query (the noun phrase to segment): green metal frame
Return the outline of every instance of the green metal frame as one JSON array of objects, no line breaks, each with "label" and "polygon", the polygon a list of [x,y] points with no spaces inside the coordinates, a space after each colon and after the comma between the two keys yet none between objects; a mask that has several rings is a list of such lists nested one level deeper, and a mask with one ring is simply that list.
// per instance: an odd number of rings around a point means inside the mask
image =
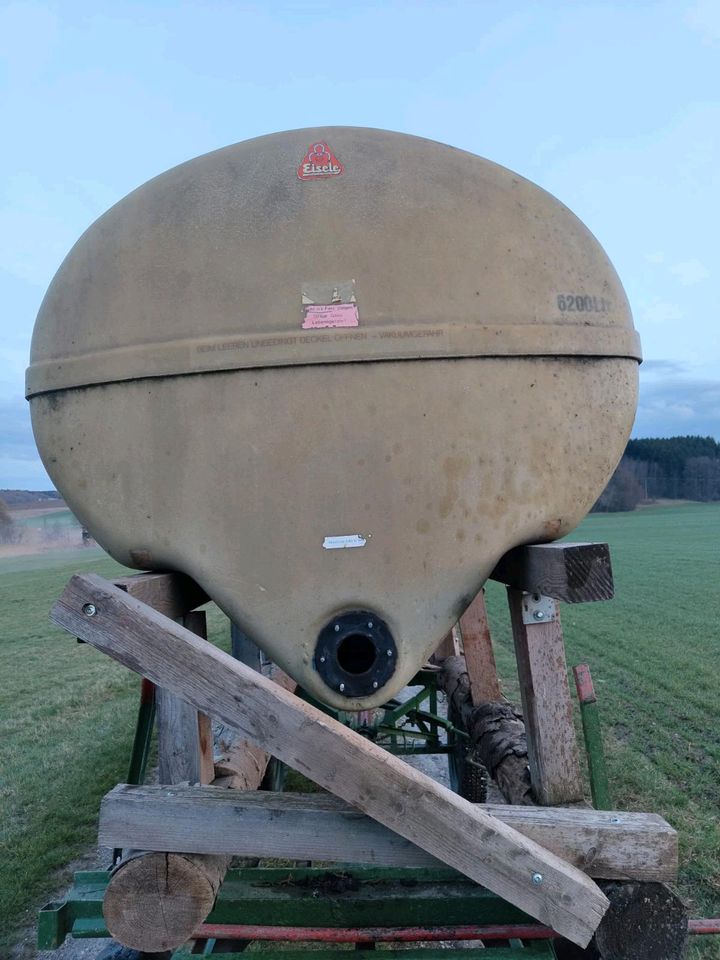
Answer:
[{"label": "green metal frame", "polygon": [[612,805],[604,752],[598,705],[596,701],[580,702],[581,717],[588,765],[588,770],[593,806],[598,810],[612,810]]},{"label": "green metal frame", "polygon": [[[229,870],[207,922],[211,924],[234,924],[240,916],[243,924],[303,927],[379,927],[476,925],[493,924],[533,924],[532,917],[453,870],[445,868],[383,868],[354,866],[346,868],[249,868]],[[47,950],[58,948],[68,934],[80,939],[109,936],[102,914],[103,897],[109,878],[109,871],[76,872],[73,887],[64,903],[50,903],[39,912],[38,949]],[[555,957],[550,943],[545,942],[524,948],[521,957]],[[420,950],[403,950],[402,954],[432,960],[440,949],[434,946]],[[490,951],[469,949],[462,956],[487,960],[496,954],[493,947]],[[281,952],[268,943],[262,954],[273,958],[276,952],[285,960],[301,951]],[[316,952],[327,958],[328,950],[302,950],[302,960],[311,960]],[[505,946],[496,950],[503,960],[515,955]],[[191,955],[187,946],[174,952],[178,960]],[[397,956],[396,951],[370,951],[373,955]],[[212,942],[207,943],[205,955],[212,955]]]},{"label": "green metal frame", "polygon": [[[447,738],[469,739],[467,733],[453,725],[449,720],[438,713],[438,697],[437,670],[423,669],[418,672],[409,684],[410,688],[420,686],[420,690],[405,701],[395,699],[388,701],[380,710],[368,712],[374,715],[372,722],[362,718],[363,714],[351,714],[329,707],[302,690],[298,694],[318,709],[342,723],[357,730],[395,755],[448,754],[451,749]],[[427,702],[427,709],[421,708]]]},{"label": "green metal frame", "polygon": [[[547,942],[527,943],[525,945],[512,943],[508,947],[466,948],[462,949],[462,960],[554,960],[556,954],[551,943]],[[348,945],[348,949],[342,953],[352,954],[354,960],[415,960],[448,960],[448,951],[439,945],[412,949],[352,949],[352,945]],[[263,960],[326,960],[337,957],[337,944],[331,949],[300,949],[288,950],[266,945],[262,952]],[[190,948],[181,948],[173,953],[173,960],[183,960],[199,954],[192,954]],[[222,960],[247,960],[248,956],[246,952],[222,953]],[[209,952],[202,951],[199,956],[215,956],[213,942],[209,942]]]}]

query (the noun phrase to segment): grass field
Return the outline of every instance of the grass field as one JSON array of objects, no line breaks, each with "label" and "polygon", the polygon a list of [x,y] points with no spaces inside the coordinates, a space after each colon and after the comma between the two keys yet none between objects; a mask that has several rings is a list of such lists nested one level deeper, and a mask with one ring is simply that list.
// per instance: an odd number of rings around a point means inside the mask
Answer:
[{"label": "grass field", "polygon": [[[653,811],[664,816],[679,831],[682,868],[679,889],[695,916],[720,916],[720,582],[720,504],[650,508],[627,514],[591,515],[570,538],[610,542],[617,597],[612,602],[562,607],[562,618],[569,666],[586,661],[591,665],[602,714],[613,801],[619,808]],[[489,584],[488,601],[500,672],[506,679],[514,676],[514,663],[502,587]],[[720,938],[698,939],[689,952],[690,957],[720,958]],[[506,695],[517,701],[517,683],[507,682]]]},{"label": "grass field", "polygon": [[[720,505],[688,505],[589,517],[572,538],[610,541],[618,597],[613,602],[562,608],[569,663],[590,662],[604,721],[613,799],[619,808],[659,811],[680,831],[682,867],[679,888],[695,915],[720,915]],[[46,615],[71,573],[84,568],[109,576],[122,570],[95,548],[0,560],[0,608],[3,628],[0,643],[0,954],[15,940],[17,927],[32,922],[35,907],[63,881],[62,867],[94,843],[99,797],[125,774],[136,705],[138,681],[108,658],[51,627]],[[516,699],[517,689],[502,587],[489,585],[488,600],[499,665],[509,697]],[[720,943],[693,944],[690,957],[720,958]],[[211,619],[211,638],[225,641],[225,620],[215,611]]]},{"label": "grass field", "polygon": [[[138,681],[132,674],[89,646],[81,644],[48,622],[48,612],[72,574],[80,570],[91,570],[107,577],[127,572],[97,548],[82,548],[0,560],[0,760],[0,958],[16,940],[18,927],[34,922],[35,908],[66,880],[65,865],[94,844],[100,798],[112,785],[125,779],[138,697]],[[211,623],[217,631],[224,619],[216,611]]]}]

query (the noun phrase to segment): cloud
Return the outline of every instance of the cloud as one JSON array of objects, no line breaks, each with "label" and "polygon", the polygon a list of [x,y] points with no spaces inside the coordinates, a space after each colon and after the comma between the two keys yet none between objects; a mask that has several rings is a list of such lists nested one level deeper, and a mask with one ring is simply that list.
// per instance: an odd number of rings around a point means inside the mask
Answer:
[{"label": "cloud", "polygon": [[[30,420],[29,406],[24,399],[0,400],[0,437],[2,437],[1,456],[18,461],[37,460],[38,456]],[[2,485],[2,477],[0,477],[0,485]]]},{"label": "cloud", "polygon": [[669,376],[661,380],[641,381],[639,406],[633,436],[668,436],[689,434],[715,437],[720,441],[720,379],[695,380],[685,377]]},{"label": "cloud", "polygon": [[716,0],[697,0],[687,11],[684,19],[689,26],[699,33],[704,43],[711,45],[720,45],[720,6]]},{"label": "cloud", "polygon": [[29,407],[24,399],[16,397],[12,399],[0,399],[0,489],[18,489],[47,490],[53,487],[43,467],[37,452],[30,421]]},{"label": "cloud", "polygon": [[684,315],[681,309],[677,304],[656,298],[642,305],[640,309],[640,318],[642,322],[653,324],[660,324],[675,321],[682,320]]},{"label": "cloud", "polygon": [[641,374],[657,374],[678,375],[684,373],[687,369],[687,365],[683,362],[672,359],[656,359],[654,360],[645,360],[640,369]]},{"label": "cloud", "polygon": [[681,284],[685,286],[693,285],[710,278],[711,274],[707,267],[697,259],[691,259],[689,260],[680,262],[673,264],[670,268],[670,272],[679,279]]}]

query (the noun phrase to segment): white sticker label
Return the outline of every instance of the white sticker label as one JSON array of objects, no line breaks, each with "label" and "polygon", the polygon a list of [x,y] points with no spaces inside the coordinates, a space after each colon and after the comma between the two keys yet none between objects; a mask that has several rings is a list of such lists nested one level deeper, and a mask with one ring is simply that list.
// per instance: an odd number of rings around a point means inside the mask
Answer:
[{"label": "white sticker label", "polygon": [[366,545],[367,539],[359,534],[336,536],[328,536],[324,538],[323,544],[323,548],[328,550],[335,549],[341,549],[358,547],[362,547]]}]

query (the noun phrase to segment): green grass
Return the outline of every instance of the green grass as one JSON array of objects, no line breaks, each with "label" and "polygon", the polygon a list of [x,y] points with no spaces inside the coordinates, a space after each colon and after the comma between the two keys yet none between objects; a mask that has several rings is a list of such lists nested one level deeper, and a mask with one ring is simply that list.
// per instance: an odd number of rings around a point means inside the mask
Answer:
[{"label": "green grass", "polygon": [[[100,797],[117,782],[125,779],[137,706],[139,683],[134,675],[88,645],[78,644],[75,639],[49,623],[48,613],[71,575],[84,569],[109,577],[128,572],[95,547],[37,555],[0,559],[0,608],[2,612],[0,648],[0,956],[17,940],[17,927],[34,923],[36,907],[67,879],[66,864],[95,845]],[[214,638],[227,621],[214,609],[211,624]]]},{"label": "green grass", "polygon": [[[681,873],[678,888],[696,916],[720,915],[720,595],[720,505],[690,505],[589,517],[571,538],[609,541],[617,589],[614,602],[562,607],[569,665],[585,661],[591,664],[603,720],[613,800],[619,808],[660,812],[680,831]],[[34,919],[34,908],[62,882],[61,870],[73,858],[94,845],[100,797],[125,775],[137,702],[137,679],[106,657],[49,625],[48,612],[71,573],[87,568],[109,577],[122,569],[95,548],[0,560],[0,678],[0,950],[14,941],[13,929]],[[488,600],[500,671],[510,698],[518,698],[503,588],[489,584]],[[720,944],[709,939],[692,945],[691,958],[720,958]],[[212,607],[211,638],[226,642],[226,620]]]},{"label": "green grass", "polygon": [[[613,801],[618,808],[659,812],[679,831],[681,868],[678,889],[695,916],[720,916],[720,573],[720,504],[648,508],[631,514],[590,515],[569,539],[606,541],[610,544],[616,590],[613,602],[562,606],[562,618],[569,666],[586,661],[590,664],[600,705]],[[518,699],[516,676],[503,589],[492,583],[488,588],[488,603],[499,668],[509,698]],[[720,938],[700,938],[691,946],[689,957],[720,958]]]}]

